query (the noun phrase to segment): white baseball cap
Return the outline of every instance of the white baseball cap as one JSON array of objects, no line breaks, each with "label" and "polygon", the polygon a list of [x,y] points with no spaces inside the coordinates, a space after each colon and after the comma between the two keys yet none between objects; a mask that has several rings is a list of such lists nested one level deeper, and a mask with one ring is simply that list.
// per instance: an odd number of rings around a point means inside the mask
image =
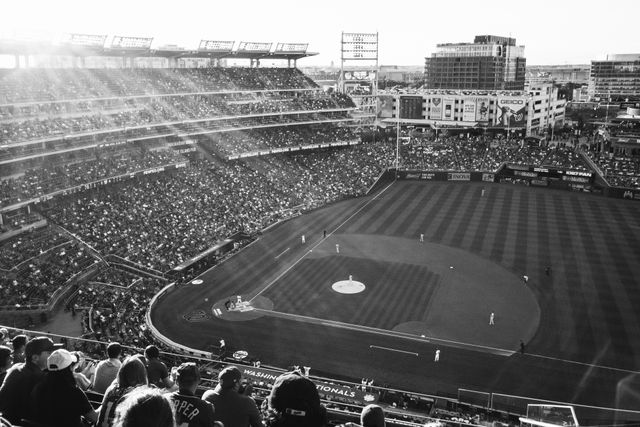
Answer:
[{"label": "white baseball cap", "polygon": [[51,353],[47,360],[48,371],[59,371],[63,370],[67,368],[78,361],[76,356],[70,352],[64,349],[59,349]]}]

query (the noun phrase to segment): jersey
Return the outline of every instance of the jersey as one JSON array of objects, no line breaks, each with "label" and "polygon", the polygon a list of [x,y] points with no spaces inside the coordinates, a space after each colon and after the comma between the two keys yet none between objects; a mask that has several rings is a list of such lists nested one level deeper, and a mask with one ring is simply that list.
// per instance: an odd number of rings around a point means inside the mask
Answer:
[{"label": "jersey", "polygon": [[214,408],[212,404],[201,399],[195,396],[187,390],[181,390],[168,394],[173,403],[175,408],[176,420],[178,427],[212,427],[215,425],[214,412]]},{"label": "jersey", "polygon": [[115,410],[119,402],[125,397],[127,393],[134,389],[134,387],[125,387],[127,388],[120,387],[116,384],[113,384],[108,387],[104,395],[100,409],[97,425],[97,427],[111,427],[115,418]]}]

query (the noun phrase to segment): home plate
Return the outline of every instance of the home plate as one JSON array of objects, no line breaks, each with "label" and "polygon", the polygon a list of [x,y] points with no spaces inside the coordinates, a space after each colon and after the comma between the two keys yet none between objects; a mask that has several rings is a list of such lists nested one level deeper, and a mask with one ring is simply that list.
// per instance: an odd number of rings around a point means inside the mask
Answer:
[{"label": "home plate", "polygon": [[359,293],[365,290],[365,285],[360,282],[352,280],[344,280],[336,282],[332,285],[332,289],[337,292],[344,294],[354,294]]}]

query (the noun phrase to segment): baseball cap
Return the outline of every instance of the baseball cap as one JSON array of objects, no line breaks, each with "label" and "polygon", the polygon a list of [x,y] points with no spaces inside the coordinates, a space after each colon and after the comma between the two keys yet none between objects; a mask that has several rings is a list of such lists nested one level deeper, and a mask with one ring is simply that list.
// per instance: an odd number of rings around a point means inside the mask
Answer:
[{"label": "baseball cap", "polygon": [[316,386],[312,381],[296,372],[281,374],[276,380],[270,394],[268,402],[270,407],[281,413],[297,417],[303,417],[307,418],[310,416],[314,417],[320,415],[320,398]]},{"label": "baseball cap", "polygon": [[72,364],[77,362],[78,360],[76,355],[64,349],[59,349],[50,354],[47,360],[47,366],[49,371],[60,371],[65,369],[71,366]]},{"label": "baseball cap", "polygon": [[28,341],[25,347],[25,355],[27,360],[30,360],[31,356],[35,355],[39,355],[43,352],[47,351],[50,352],[54,351],[54,345],[53,341],[49,338],[44,336],[40,336],[32,339]]},{"label": "baseball cap", "polygon": [[200,374],[198,368],[194,362],[187,362],[182,364],[177,368],[176,375],[176,379],[179,384],[189,384],[200,380]]},{"label": "baseball cap", "polygon": [[383,410],[379,405],[371,404],[362,409],[361,416],[361,426],[366,427],[385,427],[385,416]]},{"label": "baseball cap", "polygon": [[221,388],[231,388],[241,380],[242,374],[240,370],[235,366],[228,366],[221,371],[218,376],[219,382]]}]

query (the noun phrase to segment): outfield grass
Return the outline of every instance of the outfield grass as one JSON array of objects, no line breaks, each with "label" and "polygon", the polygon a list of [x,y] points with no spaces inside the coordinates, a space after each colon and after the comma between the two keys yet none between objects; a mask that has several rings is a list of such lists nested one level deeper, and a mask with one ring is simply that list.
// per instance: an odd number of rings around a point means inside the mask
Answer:
[{"label": "outfield grass", "polygon": [[[275,227],[238,255],[203,275],[205,285],[184,287],[169,294],[152,312],[152,319],[161,332],[175,341],[203,350],[223,336],[229,346],[244,349],[267,362],[284,366],[291,364],[311,365],[315,371],[356,378],[366,377],[401,388],[431,393],[440,392],[452,393],[460,387],[587,404],[637,409],[640,357],[640,205],[630,201],[608,199],[584,194],[497,184],[397,182],[376,199],[370,197],[337,203]],[[196,324],[184,321],[183,314],[199,308],[211,312],[211,301],[220,301],[234,294],[267,299],[279,315],[262,314],[238,323],[214,317]],[[436,340],[421,340],[420,335],[463,343],[515,350],[521,338],[527,343],[527,353],[506,356]],[[331,290],[332,282],[345,279],[351,274],[368,287],[362,294],[342,295]],[[496,326],[488,327],[488,315],[496,312]],[[441,361],[435,365],[432,352],[441,348]],[[355,324],[375,330],[345,328],[343,324]],[[530,278],[526,287],[519,279],[525,273]],[[419,233],[425,233],[425,245],[418,242]],[[313,319],[341,322],[341,326]],[[340,243],[341,253],[335,254],[335,244]],[[545,275],[545,266],[551,266],[551,275]],[[398,334],[377,334],[378,329]],[[378,346],[405,352],[379,350]],[[322,229],[330,232],[323,241]],[[303,246],[300,235],[307,236]]]}]

